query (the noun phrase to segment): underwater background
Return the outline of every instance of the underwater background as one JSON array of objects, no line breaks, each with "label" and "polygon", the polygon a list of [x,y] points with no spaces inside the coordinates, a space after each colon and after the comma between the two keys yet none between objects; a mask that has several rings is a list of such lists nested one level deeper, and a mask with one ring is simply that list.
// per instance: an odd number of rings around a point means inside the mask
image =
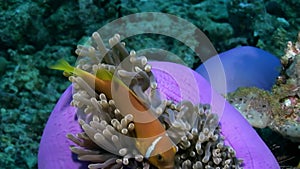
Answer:
[{"label": "underwater background", "polygon": [[[160,12],[172,14],[185,19],[194,24],[204,32],[219,53],[223,52],[238,46],[255,46],[265,50],[278,57],[283,56],[287,41],[295,41],[300,27],[300,4],[298,0],[259,0],[255,1],[239,0],[186,0],[182,1],[176,0],[170,2],[161,0],[156,1],[144,0],[135,1],[125,0],[59,0],[10,0],[12,1],[2,0],[0,4],[0,72],[1,76],[0,91],[1,106],[0,111],[0,162],[1,168],[37,168],[37,156],[39,144],[45,124],[53,108],[61,94],[70,84],[59,72],[51,70],[48,66],[55,63],[58,59],[63,58],[73,63],[76,61],[75,52],[76,46],[84,42],[92,33],[108,23],[120,17],[140,12]],[[160,35],[139,35],[125,40],[128,45],[136,50],[153,47],[171,51],[182,58],[186,65],[194,69],[199,66],[200,62],[187,47],[171,38]],[[274,154],[282,168],[291,168],[297,166],[299,162],[299,152],[298,145],[286,139],[267,128],[264,129],[256,129]]]}]

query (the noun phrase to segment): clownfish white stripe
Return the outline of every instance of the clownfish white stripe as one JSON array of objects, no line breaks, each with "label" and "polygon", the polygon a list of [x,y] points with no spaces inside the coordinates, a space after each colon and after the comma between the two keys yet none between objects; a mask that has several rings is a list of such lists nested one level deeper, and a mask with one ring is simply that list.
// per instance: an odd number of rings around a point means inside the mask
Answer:
[{"label": "clownfish white stripe", "polygon": [[155,148],[158,142],[161,140],[162,136],[161,136],[157,138],[151,143],[151,144],[148,148],[145,155],[145,158],[149,158],[151,154]]}]

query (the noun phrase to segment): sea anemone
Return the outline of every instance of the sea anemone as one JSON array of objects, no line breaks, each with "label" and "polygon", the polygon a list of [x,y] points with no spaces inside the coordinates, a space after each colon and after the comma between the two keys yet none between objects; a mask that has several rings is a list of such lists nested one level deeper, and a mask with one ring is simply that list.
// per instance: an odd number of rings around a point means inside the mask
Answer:
[{"label": "sea anemone", "polygon": [[[110,41],[111,49],[106,49],[98,33],[93,33],[90,45],[80,46],[76,52],[81,57],[77,67],[93,73],[96,69],[100,67],[113,72],[115,76],[123,80],[130,79],[127,85],[159,118],[160,122],[164,125],[169,137],[177,145],[177,152],[174,159],[176,168],[238,168],[242,167],[251,169],[268,168],[279,168],[274,156],[247,122],[220,96],[215,93],[204,79],[196,73],[181,65],[164,62],[147,62],[146,57],[136,56],[135,52],[131,52],[127,63],[130,67],[115,66],[114,63],[122,63],[115,56],[125,57],[129,53],[124,49],[124,44],[119,42],[119,35],[114,36]],[[122,116],[122,114],[112,100],[102,93],[98,93],[83,80],[75,76],[69,76],[73,84],[73,98],[70,97],[72,88],[68,89],[61,98],[51,115],[44,131],[39,150],[39,168],[47,169],[54,168],[74,168],[85,167],[86,163],[74,159],[71,151],[82,161],[88,161],[89,168],[156,168],[138,150],[134,141],[135,130],[134,118],[129,115]],[[63,137],[67,133],[72,133],[67,135],[73,144]],[[102,58],[106,64],[99,63]],[[71,152],[64,146],[70,146]],[[68,104],[76,105],[76,109]],[[99,49],[104,49],[104,52]],[[243,159],[243,164],[240,159]]]},{"label": "sea anemone", "polygon": [[[226,92],[234,92],[237,88],[242,87],[254,87],[266,90],[271,90],[273,85],[276,81],[277,76],[278,78],[280,67],[281,67],[280,60],[275,56],[270,53],[258,48],[250,46],[240,46],[222,53],[218,55],[212,57],[206,61],[206,64],[214,65],[214,62],[218,63],[219,58],[224,68],[220,70],[225,72],[227,88]],[[210,81],[208,74],[205,68],[205,64],[202,64],[195,70],[199,73],[206,79]],[[223,73],[218,69],[213,67],[213,71],[219,73]],[[215,88],[218,92],[223,90]],[[226,94],[225,92],[221,94]]]},{"label": "sea anemone", "polygon": [[[240,168],[242,161],[237,158],[235,151],[232,147],[224,143],[224,138],[221,133],[218,115],[211,112],[210,106],[199,104],[195,105],[188,101],[184,101],[177,103],[167,99],[161,100],[155,79],[151,71],[151,67],[145,56],[137,56],[133,50],[126,59],[128,53],[121,42],[118,34],[109,40],[110,49],[106,49],[98,33],[96,31],[91,38],[91,46],[79,46],[76,52],[80,58],[77,68],[85,70],[95,74],[97,70],[103,68],[108,70],[128,85],[129,88],[154,112],[167,131],[168,135],[177,146],[177,152],[175,158],[175,168]],[[68,138],[74,142],[77,146],[71,146],[71,151],[78,155],[79,160],[90,162],[88,168],[121,168],[126,166],[130,168],[145,167],[153,167],[141,153],[136,146],[135,135],[135,129],[134,116],[131,114],[123,115],[115,104],[114,99],[108,99],[104,93],[97,94],[92,86],[91,86],[80,77],[70,76],[74,89],[71,105],[77,107],[77,117],[84,132],[73,134],[68,134]],[[98,63],[104,59],[106,63]]]}]

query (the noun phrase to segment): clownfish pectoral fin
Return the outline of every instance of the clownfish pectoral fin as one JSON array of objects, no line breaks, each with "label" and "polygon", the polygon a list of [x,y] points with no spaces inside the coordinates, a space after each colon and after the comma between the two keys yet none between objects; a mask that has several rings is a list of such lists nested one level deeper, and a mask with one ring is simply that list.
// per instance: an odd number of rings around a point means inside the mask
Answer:
[{"label": "clownfish pectoral fin", "polygon": [[178,147],[174,145],[172,148],[172,149],[175,154],[178,150]]},{"label": "clownfish pectoral fin", "polygon": [[50,69],[61,70],[67,73],[71,73],[70,74],[74,72],[75,68],[68,63],[65,59],[62,59],[58,60],[56,64],[52,65],[49,66]]}]

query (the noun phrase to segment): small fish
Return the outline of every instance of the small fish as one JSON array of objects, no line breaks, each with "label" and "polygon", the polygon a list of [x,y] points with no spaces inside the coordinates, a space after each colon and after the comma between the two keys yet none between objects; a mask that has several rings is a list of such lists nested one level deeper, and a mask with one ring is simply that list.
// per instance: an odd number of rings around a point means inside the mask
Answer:
[{"label": "small fish", "polygon": [[137,139],[136,145],[142,155],[149,160],[150,163],[160,169],[169,169],[174,168],[174,161],[176,150],[174,143],[170,139],[167,135],[165,129],[161,123],[149,108],[137,97],[135,93],[131,90],[118,78],[114,78],[112,73],[105,69],[99,69],[96,73],[96,75],[94,75],[78,68],[73,67],[65,60],[61,59],[54,65],[49,67],[52,69],[61,70],[69,74],[73,74],[80,77],[86,81],[89,85],[94,86],[97,93],[103,93],[110,99],[114,99],[116,105],[120,111],[124,115],[128,114],[132,114],[134,117],[135,130]]},{"label": "small fish", "polygon": [[[91,86],[94,86],[97,93],[101,93],[101,92],[105,94],[109,97],[111,97],[111,96],[110,92],[105,92],[107,91],[111,91],[111,82],[105,78],[109,76],[107,75],[106,75],[108,71],[104,71],[101,69],[100,68],[96,75],[96,76],[90,73],[78,68],[76,68],[70,65],[66,60],[62,59],[60,59],[56,64],[49,66],[49,68],[57,70],[61,70],[70,75],[73,74],[80,77],[87,83]],[[102,79],[96,77],[101,75]]]}]

